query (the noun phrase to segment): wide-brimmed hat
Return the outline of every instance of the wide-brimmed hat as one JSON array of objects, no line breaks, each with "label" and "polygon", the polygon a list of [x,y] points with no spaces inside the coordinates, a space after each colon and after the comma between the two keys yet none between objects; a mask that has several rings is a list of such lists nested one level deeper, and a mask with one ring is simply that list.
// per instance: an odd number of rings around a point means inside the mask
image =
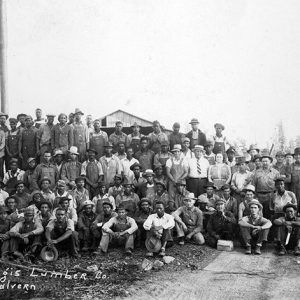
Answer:
[{"label": "wide-brimmed hat", "polygon": [[77,183],[79,181],[84,181],[85,183],[86,179],[86,178],[82,176],[80,176],[75,179],[75,183]]},{"label": "wide-brimmed hat", "polygon": [[156,171],[156,169],[161,168],[163,168],[162,164],[159,162],[158,163],[154,165],[154,171]]},{"label": "wide-brimmed hat", "polygon": [[71,154],[79,155],[78,150],[79,149],[75,146],[71,146],[69,150],[67,151]]},{"label": "wide-brimmed hat", "polygon": [[139,201],[138,205],[139,207],[143,204],[141,203],[145,203],[145,202],[149,204],[149,206],[153,206],[152,205],[151,201],[147,198],[143,198]]},{"label": "wide-brimmed hat", "polygon": [[178,186],[182,186],[180,185],[185,186],[186,186],[186,180],[184,179],[180,179],[182,180],[178,180],[175,185]]},{"label": "wide-brimmed hat", "polygon": [[56,150],[55,151],[53,156],[56,157],[58,155],[62,155],[63,157],[64,153],[62,150],[58,149]]},{"label": "wide-brimmed hat", "polygon": [[146,239],[145,244],[146,247],[149,252],[153,252],[155,253],[159,252],[162,246],[161,241],[162,240],[155,238],[157,237],[152,236],[151,237]]},{"label": "wide-brimmed hat", "polygon": [[137,162],[134,163],[134,164],[130,166],[130,170],[132,170],[136,167],[140,167],[138,168],[142,169],[142,166]]},{"label": "wide-brimmed hat", "polygon": [[294,149],[294,156],[297,155],[299,155],[300,153],[300,147],[298,147]]},{"label": "wide-brimmed hat", "polygon": [[58,251],[54,245],[50,246],[46,246],[42,248],[40,255],[41,259],[46,262],[56,261],[58,258]]},{"label": "wide-brimmed hat", "polygon": [[172,151],[171,149],[172,152],[177,151],[181,151],[182,149],[181,145],[179,144],[175,144],[173,147]]},{"label": "wide-brimmed hat", "polygon": [[189,199],[193,200],[197,200],[197,197],[196,199],[194,193],[188,193],[184,196],[183,200]]},{"label": "wide-brimmed hat", "polygon": [[58,188],[59,187],[66,187],[66,182],[64,180],[60,179],[61,180],[58,180],[56,184]]},{"label": "wide-brimmed hat", "polygon": [[49,117],[55,117],[57,116],[53,113],[47,113],[46,116]]},{"label": "wide-brimmed hat", "polygon": [[20,117],[24,117],[28,116],[24,113],[21,113],[17,115],[17,116],[18,121]]},{"label": "wide-brimmed hat", "polygon": [[204,146],[205,147],[209,146],[213,146],[214,145],[213,141],[209,140],[207,140]]},{"label": "wide-brimmed hat", "polygon": [[161,180],[154,180],[154,181],[156,185],[161,185],[166,191],[166,184]]},{"label": "wide-brimmed hat", "polygon": [[257,146],[253,144],[252,143],[249,147],[248,151],[247,149],[248,154],[251,150],[256,150],[259,154],[260,151],[258,147],[257,149]]},{"label": "wide-brimmed hat", "polygon": [[211,182],[207,182],[207,183],[204,187],[206,188],[211,187],[215,189],[216,189],[215,185]]},{"label": "wide-brimmed hat", "polygon": [[33,201],[33,197],[37,194],[38,194],[42,197],[40,198],[43,198],[43,195],[41,191],[40,190],[36,190],[34,191],[30,194],[31,200],[32,201]]},{"label": "wide-brimmed hat", "polygon": [[160,145],[161,146],[169,146],[169,142],[165,140],[161,142]]},{"label": "wide-brimmed hat", "polygon": [[75,113],[73,114],[79,114],[84,115],[84,114],[79,108],[75,108]]},{"label": "wide-brimmed hat", "polygon": [[36,158],[33,157],[29,157],[27,161],[27,163],[29,163],[34,160],[36,161]]},{"label": "wide-brimmed hat", "polygon": [[98,182],[98,187],[106,187],[106,185],[105,181],[102,181]]},{"label": "wide-brimmed hat", "polygon": [[87,150],[87,154],[88,152],[92,152],[96,155],[99,153],[93,148],[91,148]]},{"label": "wide-brimmed hat", "polygon": [[235,148],[231,146],[231,147],[228,148],[226,152],[228,155],[228,153],[232,153],[235,154],[236,152]]},{"label": "wide-brimmed hat", "polygon": [[286,181],[286,177],[281,176],[279,177],[278,177],[275,179],[274,180],[275,183],[280,182],[285,182]]},{"label": "wide-brimmed hat", "polygon": [[199,150],[197,151],[205,152],[204,147],[201,145],[195,145],[193,149],[193,151]]},{"label": "wide-brimmed hat", "polygon": [[214,126],[214,128],[220,127],[222,130],[225,130],[225,126],[223,124],[219,123],[215,123]]},{"label": "wide-brimmed hat", "polygon": [[259,200],[254,199],[248,203],[249,209],[251,206],[252,205],[257,205],[261,211],[263,208],[262,204],[258,201]]},{"label": "wide-brimmed hat", "polygon": [[246,158],[243,156],[237,156],[236,158],[235,156],[236,165],[239,165],[243,163],[246,163]]},{"label": "wide-brimmed hat", "polygon": [[144,171],[146,172],[143,173],[143,177],[146,177],[151,175],[152,176],[156,175],[155,174],[152,169],[148,169]]},{"label": "wide-brimmed hat", "polygon": [[254,162],[258,159],[261,160],[261,155],[260,154],[256,154],[256,156],[255,154],[252,160],[252,162]]},{"label": "wide-brimmed hat", "polygon": [[192,120],[188,123],[191,124],[199,124],[199,122],[197,118],[192,118]]},{"label": "wide-brimmed hat", "polygon": [[2,112],[0,112],[0,117],[4,116],[7,120],[9,116],[6,114]]},{"label": "wide-brimmed hat", "polygon": [[19,121],[15,118],[9,118],[9,123],[17,124],[18,122]]},{"label": "wide-brimmed hat", "polygon": [[190,139],[188,137],[184,137],[182,141],[182,143],[186,142],[190,142]]},{"label": "wide-brimmed hat", "polygon": [[231,189],[231,186],[229,184],[225,184],[220,188],[223,190],[227,189]]},{"label": "wide-brimmed hat", "polygon": [[215,202],[215,206],[218,204],[225,204],[226,203],[225,199],[221,198],[218,198]]},{"label": "wide-brimmed hat", "polygon": [[112,208],[110,209],[113,209],[113,205],[108,199],[104,201],[103,200],[102,206],[107,205],[108,205]]},{"label": "wide-brimmed hat", "polygon": [[270,155],[270,153],[269,149],[266,148],[262,150],[261,153],[261,160],[264,158],[269,158],[272,163],[273,159]]},{"label": "wide-brimmed hat", "polygon": [[243,190],[245,192],[250,191],[254,193],[255,193],[255,189],[254,185],[253,185],[250,184],[246,186]]},{"label": "wide-brimmed hat", "polygon": [[103,146],[106,148],[113,148],[113,144],[110,142],[107,143]]},{"label": "wide-brimmed hat", "polygon": [[276,157],[280,156],[285,157],[285,153],[282,151],[277,151],[275,157]]},{"label": "wide-brimmed hat", "polygon": [[94,206],[95,204],[90,200],[85,200],[82,204],[82,209],[86,206],[90,205]]},{"label": "wide-brimmed hat", "polygon": [[53,207],[51,203],[52,202],[50,202],[46,200],[43,200],[39,202],[36,204],[36,206],[38,209],[39,210],[40,210],[42,205],[45,204],[47,204],[49,208],[50,212],[51,211]]},{"label": "wide-brimmed hat", "polygon": [[132,127],[139,127],[141,126],[136,123],[138,122],[134,122],[131,126]]},{"label": "wide-brimmed hat", "polygon": [[17,180],[16,185],[15,183],[15,188],[16,188],[21,184],[25,185],[24,184],[24,181],[22,180]]},{"label": "wide-brimmed hat", "polygon": [[43,177],[40,181],[40,186],[44,181],[48,181],[50,185],[51,183],[51,179],[50,178],[45,176],[46,177]]},{"label": "wide-brimmed hat", "polygon": [[30,215],[28,214],[33,215],[34,215],[35,211],[34,213],[34,208],[32,207],[26,207],[24,210],[24,215]]},{"label": "wide-brimmed hat", "polygon": [[297,210],[297,206],[296,205],[291,203],[287,203],[283,208],[283,211],[286,212],[286,209],[292,207],[296,212]]}]

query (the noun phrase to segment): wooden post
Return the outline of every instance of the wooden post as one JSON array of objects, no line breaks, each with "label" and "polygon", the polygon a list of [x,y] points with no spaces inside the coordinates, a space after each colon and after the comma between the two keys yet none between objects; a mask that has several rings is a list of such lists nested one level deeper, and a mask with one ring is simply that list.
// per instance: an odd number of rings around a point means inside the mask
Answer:
[{"label": "wooden post", "polygon": [[0,0],[0,86],[1,92],[0,90],[1,102],[1,111],[5,113],[8,113],[7,91],[7,78],[6,57],[6,4],[5,0]]}]

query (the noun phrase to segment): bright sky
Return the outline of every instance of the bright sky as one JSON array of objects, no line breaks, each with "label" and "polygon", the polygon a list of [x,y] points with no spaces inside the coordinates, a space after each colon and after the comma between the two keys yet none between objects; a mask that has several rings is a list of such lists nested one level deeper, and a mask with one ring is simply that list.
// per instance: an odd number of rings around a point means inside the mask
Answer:
[{"label": "bright sky", "polygon": [[185,129],[191,118],[196,117],[200,120],[200,128],[210,134],[214,133],[213,126],[214,122],[222,122],[226,127],[225,133],[229,138],[244,137],[249,143],[256,142],[263,147],[273,134],[276,125],[282,118],[287,138],[300,134],[298,119],[300,115],[300,2],[296,0],[191,0],[187,1],[177,0],[106,0],[8,0],[7,4],[8,66],[8,93],[11,115],[15,115],[20,111],[33,114],[35,107],[41,107],[46,112],[72,112],[76,106],[98,118],[119,108],[150,120],[159,119],[164,126],[171,128],[174,121],[179,121]]}]

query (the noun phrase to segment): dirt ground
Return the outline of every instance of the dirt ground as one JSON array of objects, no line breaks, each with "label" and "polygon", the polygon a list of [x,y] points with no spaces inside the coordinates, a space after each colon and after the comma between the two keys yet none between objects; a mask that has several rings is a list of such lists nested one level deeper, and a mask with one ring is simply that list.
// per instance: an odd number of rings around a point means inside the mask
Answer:
[{"label": "dirt ground", "polygon": [[272,248],[265,250],[261,256],[250,255],[246,255],[240,250],[232,252],[223,252],[204,268],[195,270],[190,269],[177,273],[166,274],[165,272],[160,273],[153,281],[145,285],[139,283],[129,290],[131,299],[218,299],[300,299],[300,259],[291,255],[280,257],[274,255]]},{"label": "dirt ground", "polygon": [[[175,261],[168,265],[164,265],[160,270],[142,271],[141,264],[145,256],[146,249],[135,250],[133,257],[128,257],[124,256],[122,249],[112,249],[107,257],[98,257],[91,255],[85,255],[80,260],[75,260],[65,257],[60,259],[54,263],[47,263],[37,260],[34,264],[24,263],[18,263],[19,267],[6,264],[0,261],[0,299],[41,299],[110,299],[128,297],[129,299],[137,287],[142,287],[153,282],[159,277],[168,279],[170,274],[181,274],[187,270],[196,270],[201,269],[211,261],[218,255],[218,251],[205,246],[198,246],[191,244],[187,244],[183,246],[175,245],[167,250],[167,254],[174,257]],[[87,266],[97,265],[98,272],[84,274]],[[25,270],[19,265],[29,267],[29,270]],[[152,261],[158,259],[162,261],[160,257],[153,257]],[[38,269],[47,270],[48,272],[39,272]]]}]

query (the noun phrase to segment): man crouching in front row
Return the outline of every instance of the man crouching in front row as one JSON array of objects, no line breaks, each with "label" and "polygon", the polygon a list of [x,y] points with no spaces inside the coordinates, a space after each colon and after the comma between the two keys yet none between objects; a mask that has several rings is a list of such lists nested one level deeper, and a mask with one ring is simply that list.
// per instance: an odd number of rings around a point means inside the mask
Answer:
[{"label": "man crouching in front row", "polygon": [[164,204],[158,200],[155,205],[155,209],[156,213],[149,215],[145,222],[144,222],[143,226],[147,233],[147,236],[145,244],[148,252],[145,256],[152,257],[154,252],[159,252],[159,256],[165,256],[165,251],[167,243],[173,241],[171,230],[175,227],[175,222],[173,216],[164,212]]},{"label": "man crouching in front row", "polygon": [[107,222],[103,225],[102,230],[103,231],[101,240],[100,242],[99,251],[94,254],[106,254],[108,247],[110,243],[120,245],[125,244],[125,255],[131,255],[134,248],[134,244],[135,232],[137,231],[138,227],[134,219],[127,216],[127,210],[121,203],[117,208],[118,215],[115,217],[113,217]]}]

